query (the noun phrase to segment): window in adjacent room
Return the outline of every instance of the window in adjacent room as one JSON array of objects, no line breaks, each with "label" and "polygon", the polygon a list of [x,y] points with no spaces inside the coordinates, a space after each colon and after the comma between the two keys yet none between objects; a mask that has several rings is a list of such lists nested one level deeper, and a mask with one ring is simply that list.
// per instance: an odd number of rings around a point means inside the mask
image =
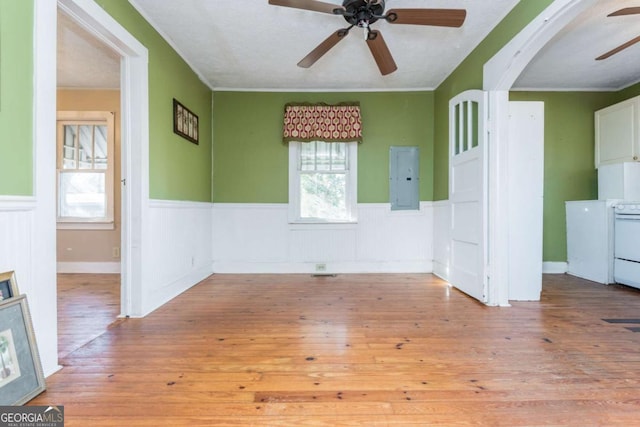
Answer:
[{"label": "window in adjacent room", "polygon": [[66,111],[58,113],[57,130],[57,216],[58,228],[113,229],[114,212],[114,114],[110,112],[74,112]]},{"label": "window in adjacent room", "polygon": [[290,222],[315,223],[340,223],[356,221],[357,191],[357,142],[324,142],[320,141],[304,142],[291,141],[289,145],[289,194],[290,198],[289,211]]}]

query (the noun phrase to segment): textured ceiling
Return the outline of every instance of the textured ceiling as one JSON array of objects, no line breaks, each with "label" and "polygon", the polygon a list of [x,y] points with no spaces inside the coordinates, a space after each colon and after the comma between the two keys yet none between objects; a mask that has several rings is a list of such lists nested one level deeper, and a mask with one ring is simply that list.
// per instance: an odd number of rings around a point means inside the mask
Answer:
[{"label": "textured ceiling", "polygon": [[[216,89],[283,90],[374,90],[397,89],[432,89],[438,86],[508,12],[518,0],[387,0],[386,8],[460,8],[468,10],[466,21],[461,28],[404,25],[392,25],[383,21],[375,22],[371,27],[381,31],[398,67],[397,71],[387,76],[381,76],[364,39],[364,32],[357,28],[309,69],[300,68],[295,65],[321,42],[336,30],[348,26],[343,17],[297,9],[269,5],[267,0],[129,0],[174,47],[201,76],[209,86]],[[340,0],[326,0],[327,3],[342,4]]]},{"label": "textured ceiling", "polygon": [[61,88],[90,88],[111,89],[120,87],[120,56],[77,24],[71,19],[62,13],[58,13],[57,48],[57,85]]},{"label": "textured ceiling", "polygon": [[[469,14],[462,28],[445,28],[390,24],[379,21],[372,26],[382,32],[399,69],[388,76],[381,76],[359,29],[353,29],[347,38],[336,46],[308,70],[296,66],[297,62],[337,29],[346,26],[343,17],[269,5],[267,0],[130,0],[212,89],[337,91],[344,90],[404,90],[436,88],[518,1],[514,0],[387,0],[387,9],[419,7],[438,8],[465,8]],[[623,7],[640,7],[640,0],[601,0],[560,32],[533,60],[516,82],[513,89],[554,90],[618,90],[640,81],[640,43],[603,61],[595,61],[596,57],[640,35],[640,15],[606,17],[610,13]],[[58,48],[58,83],[60,87],[82,87],[119,88],[119,57],[64,15],[59,13]],[[339,5],[341,0],[325,0]]]},{"label": "textured ceiling", "polygon": [[623,8],[640,6],[640,0],[599,0],[595,5],[573,21],[542,49],[515,83],[514,88],[526,89],[575,90],[618,90],[640,81],[640,42],[600,62],[594,59],[640,35],[640,14],[624,16],[606,17],[610,13]]}]

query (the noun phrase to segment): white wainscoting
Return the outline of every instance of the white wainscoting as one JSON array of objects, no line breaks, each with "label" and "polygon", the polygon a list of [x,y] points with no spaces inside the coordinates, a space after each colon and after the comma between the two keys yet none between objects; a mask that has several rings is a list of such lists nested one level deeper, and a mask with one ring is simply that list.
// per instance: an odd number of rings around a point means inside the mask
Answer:
[{"label": "white wainscoting", "polygon": [[[448,279],[450,248],[450,205],[448,200],[433,202],[434,244],[433,273],[447,281]],[[567,262],[552,262],[546,261],[542,263],[542,272],[545,274],[563,274],[567,272]]]},{"label": "white wainscoting", "polygon": [[149,205],[150,211],[148,229],[150,236],[149,249],[144,256],[142,297],[143,305],[143,314],[149,313],[212,274],[212,244],[211,203],[152,200]]},{"label": "white wainscoting", "polygon": [[[212,211],[212,203],[161,201],[149,201],[150,220],[147,224],[151,242],[143,255],[142,278],[134,290],[142,302],[142,317],[212,274]],[[42,283],[35,279],[41,274],[42,263],[38,255],[39,240],[36,215],[39,203],[32,197],[0,196],[0,271],[15,271],[20,292],[27,294],[29,300],[45,374],[49,375],[57,369],[57,335],[55,301],[55,268],[53,279]],[[55,261],[55,239],[48,253],[41,255]],[[49,225],[55,237],[55,219]]]},{"label": "white wainscoting", "polygon": [[422,202],[418,211],[391,211],[389,204],[358,204],[358,222],[354,224],[321,224],[305,225],[288,223],[288,204],[231,204],[215,203],[213,209],[213,271],[217,273],[317,273],[316,264],[325,264],[327,273],[431,272],[433,255],[433,210],[431,202]]},{"label": "white wainscoting", "polygon": [[35,200],[30,197],[13,197],[1,196],[0,201],[0,272],[15,271],[17,284],[21,293],[31,294],[33,290],[32,270],[38,265],[33,256],[34,234],[34,220]]},{"label": "white wainscoting", "polygon": [[[48,273],[49,265],[53,266],[55,257],[55,239],[49,245],[42,242],[50,240],[38,234],[38,210],[42,209],[35,197],[7,196],[0,196],[0,272],[14,271],[20,294],[26,294],[32,318],[36,339],[44,373],[47,376],[59,369],[57,353],[56,292],[55,269],[52,270],[52,278]],[[55,219],[51,223],[51,231],[55,230]],[[46,280],[39,279],[46,275]]]},{"label": "white wainscoting", "polygon": [[434,239],[434,251],[433,270],[435,275],[445,280],[449,279],[451,237],[451,211],[450,204],[448,200],[433,202],[434,220],[434,225],[433,229]]}]

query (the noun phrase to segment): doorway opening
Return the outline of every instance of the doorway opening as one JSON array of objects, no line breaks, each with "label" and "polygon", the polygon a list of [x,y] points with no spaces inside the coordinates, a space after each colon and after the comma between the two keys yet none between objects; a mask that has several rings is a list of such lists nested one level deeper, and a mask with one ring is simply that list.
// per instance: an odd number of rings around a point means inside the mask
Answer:
[{"label": "doorway opening", "polygon": [[[120,180],[113,183],[121,188],[120,227],[120,265],[114,274],[119,274],[120,278],[118,317],[142,316],[143,261],[142,256],[146,241],[142,231],[142,225],[148,217],[148,137],[148,50],[97,3],[81,0],[57,0],[57,13],[63,13],[96,39],[116,53],[118,60],[120,93],[119,97],[120,117],[116,122],[120,125],[121,145],[119,152],[121,158],[117,164],[121,166]],[[56,87],[55,71],[48,68],[55,60],[43,64],[43,69],[50,72],[38,72],[43,87]],[[55,99],[49,98],[42,105],[43,113],[55,112]],[[55,150],[45,147],[42,151],[47,153],[47,163],[52,166],[56,160]],[[50,197],[47,201],[47,212],[56,213],[55,199]],[[51,138],[44,136],[38,139],[38,145],[50,144]],[[39,180],[50,180],[54,178],[49,171],[46,176],[38,175]],[[47,33],[51,38],[55,36],[47,29]]]},{"label": "doorway opening", "polygon": [[122,228],[121,177],[122,173],[121,138],[121,56],[59,8],[57,15],[57,77],[56,88],[57,132],[56,139],[57,227],[56,236],[58,324],[58,356],[62,358],[86,344],[104,332],[120,316],[121,298],[121,265],[120,261]]},{"label": "doorway opening", "polygon": [[579,14],[593,5],[594,0],[556,0],[514,37],[484,65],[483,82],[483,90],[488,91],[489,103],[489,115],[492,119],[489,124],[490,142],[489,163],[495,165],[489,171],[488,194],[488,204],[491,215],[488,219],[489,259],[488,273],[491,277],[490,298],[498,305],[509,306],[510,292],[510,273],[512,252],[510,246],[509,226],[503,226],[509,223],[511,214],[509,193],[510,179],[509,162],[503,160],[509,158],[509,148],[512,143],[509,136],[510,110],[509,92],[516,80],[532,60],[552,38],[568,25]]}]

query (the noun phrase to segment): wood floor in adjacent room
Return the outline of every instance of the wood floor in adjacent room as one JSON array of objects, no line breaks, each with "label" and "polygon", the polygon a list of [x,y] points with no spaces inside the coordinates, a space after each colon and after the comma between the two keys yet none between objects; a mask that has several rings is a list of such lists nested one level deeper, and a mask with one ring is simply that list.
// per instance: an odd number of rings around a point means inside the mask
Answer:
[{"label": "wood floor in adjacent room", "polygon": [[114,323],[120,313],[120,274],[58,274],[57,298],[58,304],[58,355],[61,360],[72,352],[104,333],[109,326]]},{"label": "wood floor in adjacent room", "polygon": [[[563,275],[545,276],[542,300],[500,308],[483,306],[429,274],[396,274],[392,275],[346,275],[318,278],[302,275],[214,275],[142,319],[120,320],[87,344],[61,358],[64,368],[47,379],[48,390],[30,403],[41,405],[65,405],[65,426],[287,426],[430,426],[434,425],[525,426],[640,426],[640,331],[640,292],[619,286],[605,286]],[[75,329],[76,322],[91,325],[91,315],[66,325]],[[73,318],[73,305],[61,306]]]}]

